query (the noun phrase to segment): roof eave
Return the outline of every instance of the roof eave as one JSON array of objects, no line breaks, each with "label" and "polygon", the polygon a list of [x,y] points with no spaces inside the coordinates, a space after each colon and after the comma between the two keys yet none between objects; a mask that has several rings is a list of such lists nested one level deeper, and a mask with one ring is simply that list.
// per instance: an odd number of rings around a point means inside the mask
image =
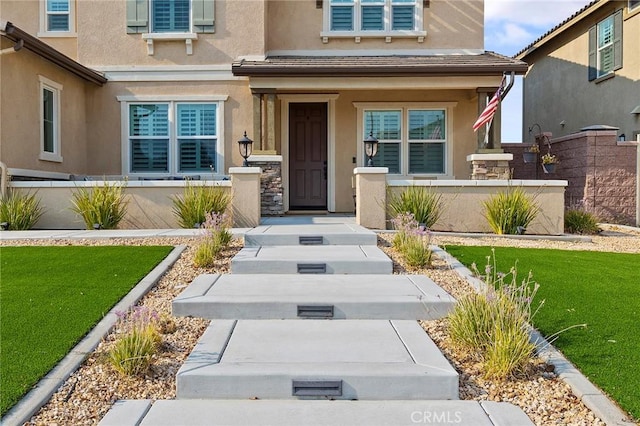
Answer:
[{"label": "roof eave", "polygon": [[533,53],[536,50],[560,35],[561,34],[572,27],[576,23],[584,19],[598,9],[604,6],[609,1],[602,1],[596,0],[579,11],[575,14],[543,35],[521,51],[512,57],[519,60],[525,61],[529,54]]},{"label": "roof eave", "polygon": [[87,81],[95,84],[101,86],[108,81],[103,75],[79,63],[58,51],[52,47],[14,25],[10,22],[6,22],[3,26],[2,30],[4,31],[3,36],[16,43],[22,40],[25,48],[60,67]]},{"label": "roof eave", "polygon": [[256,77],[355,77],[410,77],[421,76],[425,77],[436,76],[483,76],[500,75],[504,72],[513,72],[519,75],[526,73],[528,64],[473,66],[462,67],[446,66],[413,67],[404,69],[400,67],[366,67],[358,68],[334,66],[314,67],[271,66],[265,65],[253,66],[245,64],[234,63],[231,70],[235,76]]}]

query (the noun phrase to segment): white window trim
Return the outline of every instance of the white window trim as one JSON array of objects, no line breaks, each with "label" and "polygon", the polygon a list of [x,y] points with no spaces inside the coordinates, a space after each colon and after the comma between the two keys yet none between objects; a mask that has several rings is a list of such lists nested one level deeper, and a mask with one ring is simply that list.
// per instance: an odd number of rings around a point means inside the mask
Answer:
[{"label": "white window trim", "polygon": [[189,55],[193,55],[193,45],[192,41],[198,39],[197,33],[190,32],[188,33],[142,33],[142,39],[146,41],[147,45],[147,53],[150,57],[154,55],[154,41],[178,41],[185,40],[186,54]]},{"label": "white window trim", "polygon": [[[600,78],[609,74],[613,74],[613,69],[608,71],[603,71],[601,68],[601,51],[607,48],[612,48],[612,55],[614,55],[613,50],[613,41],[616,35],[615,32],[615,20],[612,14],[596,24],[596,62],[597,78]],[[608,19],[612,19],[612,38],[611,42],[603,46],[600,46],[600,26]],[[612,63],[612,68],[614,67]]]},{"label": "white window trim", "polygon": [[40,0],[39,3],[40,12],[39,29],[36,35],[38,37],[47,38],[70,38],[77,37],[75,22],[76,22],[76,0],[69,0],[69,27],[68,31],[48,31],[47,26],[47,0]]},{"label": "white window trim", "polygon": [[[362,168],[365,164],[364,144],[362,142],[366,136],[364,133],[364,112],[368,110],[402,110],[402,115],[401,119],[403,125],[401,139],[401,146],[400,153],[401,157],[400,174],[389,174],[388,176],[393,179],[408,178],[423,178],[454,179],[453,168],[453,148],[452,146],[454,138],[453,131],[453,110],[458,102],[409,102],[405,103],[399,102],[377,103],[379,102],[354,102],[353,104],[357,111],[357,149],[357,164]],[[408,128],[408,110],[426,110],[445,110],[445,121],[446,119],[445,132],[446,137],[445,144],[445,173],[430,173],[408,174],[409,163],[408,156],[409,151]]]},{"label": "white window trim", "polygon": [[[414,16],[415,30],[391,30],[391,5],[393,0],[384,0],[385,4],[384,11],[385,30],[379,31],[367,31],[355,29],[351,31],[332,31],[330,27],[331,25],[331,0],[323,0],[323,29],[320,35],[326,44],[330,38],[354,38],[356,43],[359,43],[361,38],[385,38],[385,42],[391,42],[392,38],[417,38],[418,42],[422,43],[428,32],[424,28],[424,8],[422,0],[416,0]],[[361,12],[362,6],[359,0],[354,0],[354,13],[353,17],[354,27],[357,28],[361,26]]]},{"label": "white window trim", "polygon": [[154,55],[154,41],[180,41],[184,40],[187,55],[193,55],[193,45],[192,41],[198,39],[198,35],[193,30],[192,1],[189,2],[189,11],[190,15],[189,20],[189,32],[156,32],[152,31],[153,25],[153,3],[149,0],[148,11],[149,11],[148,22],[149,33],[142,33],[142,39],[146,41],[147,47],[147,53],[150,57]]},{"label": "white window trim", "polygon": [[[225,145],[224,128],[224,105],[229,96],[221,95],[198,95],[172,96],[168,95],[152,96],[146,95],[144,96],[117,96],[117,100],[121,103],[121,154],[122,174],[126,176],[161,178],[176,176],[202,176],[216,180],[226,177],[225,173],[224,152]],[[207,171],[178,172],[179,166],[178,162],[177,131],[174,121],[177,103],[217,103],[216,173],[212,175]],[[169,103],[169,130],[170,134],[168,156],[169,172],[135,172],[131,171],[129,136],[129,105],[137,103]]]},{"label": "white window trim", "polygon": [[[42,76],[39,76],[39,93],[38,97],[39,101],[39,115],[40,149],[39,160],[54,162],[62,162],[63,158],[61,155],[61,131],[60,127],[61,119],[61,94],[63,87],[62,85]],[[52,91],[54,95],[54,113],[53,152],[44,151],[44,136],[43,125],[44,117],[43,94],[44,89]]]},{"label": "white window trim", "polygon": [[631,2],[632,1],[628,0],[628,5],[627,7],[629,12],[633,12],[637,10],[640,10],[640,3],[635,4],[637,5],[631,6]]}]

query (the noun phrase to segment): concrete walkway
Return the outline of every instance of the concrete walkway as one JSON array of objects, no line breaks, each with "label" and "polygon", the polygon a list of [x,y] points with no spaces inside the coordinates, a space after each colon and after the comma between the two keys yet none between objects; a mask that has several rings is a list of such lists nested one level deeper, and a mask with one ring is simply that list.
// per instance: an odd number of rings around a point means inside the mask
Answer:
[{"label": "concrete walkway", "polygon": [[[177,374],[177,399],[173,401],[121,401],[102,420],[102,425],[167,424],[223,424],[413,424],[426,421],[431,424],[449,424],[452,420],[464,424],[532,424],[522,410],[510,404],[484,405],[474,401],[458,401],[458,375],[415,319],[441,317],[450,309],[452,298],[433,283],[416,284],[426,277],[392,276],[391,260],[377,248],[375,234],[356,225],[332,222],[314,223],[314,219],[299,217],[284,225],[267,224],[246,233],[246,247],[232,260],[232,274],[227,276],[200,276],[173,302],[174,314],[203,316],[214,320]],[[409,308],[400,315],[396,301],[405,298],[431,303],[428,309]],[[409,316],[412,320],[388,320],[399,315]],[[408,286],[397,283],[408,278],[413,283]],[[357,241],[363,245],[348,245],[350,241]],[[341,305],[349,297],[348,307]],[[372,299],[378,293],[378,304]]]},{"label": "concrete walkway", "polygon": [[[126,238],[177,237],[194,237],[199,235],[199,230],[166,229],[162,230],[101,230],[97,231],[77,230],[5,231],[0,231],[0,240],[37,239],[81,239]],[[74,350],[68,355],[79,360],[69,362],[67,358],[26,397],[2,419],[3,424],[23,424],[43,403],[48,400],[58,386],[64,382],[64,378],[69,376],[83,359],[82,351]],[[605,396],[598,392],[598,397],[587,400],[583,397],[585,403],[610,425],[631,425],[624,418],[624,414]],[[331,216],[314,217],[302,216],[293,216],[281,218],[264,218],[262,225],[277,225],[286,224],[290,225],[355,223],[353,216]],[[119,415],[125,414],[130,422],[134,420],[129,414],[135,415],[136,409],[131,407],[145,407],[137,414],[140,419],[151,407],[151,401],[123,401],[118,403],[108,417],[103,420],[103,424],[124,424],[120,421],[109,422]],[[265,404],[239,408],[247,401],[237,402],[226,400],[220,402],[220,407],[213,409],[221,414],[226,412],[223,406],[228,408],[235,407],[240,411],[247,413],[248,418],[257,419],[252,414],[263,413],[265,422],[269,420],[268,414],[273,410]],[[328,424],[332,422],[322,422],[323,414],[328,411],[338,413],[343,409],[334,404],[330,411],[319,405],[301,411],[312,416],[299,422],[295,420],[297,411],[288,409],[292,424],[313,423],[309,419],[316,419],[321,423]],[[575,383],[586,383],[581,389],[593,388],[592,384],[574,368],[569,372],[575,389]],[[188,400],[173,400],[171,401],[159,401],[154,404],[158,409],[157,413],[163,413],[165,409],[174,410],[175,404],[186,403]],[[382,420],[378,423],[364,421],[356,423],[357,419],[353,419],[355,424],[403,424],[399,417],[394,416],[395,421],[385,422],[382,414],[370,417]],[[364,411],[374,410],[373,407],[389,407],[389,414],[392,410],[391,405],[380,404],[379,402],[369,403],[370,407],[365,407],[365,401],[360,401],[359,407]],[[425,408],[415,412],[430,413],[437,419],[439,406],[427,405],[418,406]],[[153,278],[148,277],[134,291],[138,293],[148,287]],[[232,229],[235,236],[242,236],[250,230],[247,228]],[[305,401],[279,401],[283,404],[283,409],[291,403],[296,404]],[[467,423],[467,418],[464,414],[462,424],[485,424],[478,421]],[[109,328],[108,324],[92,336],[99,340],[98,334]],[[225,425],[231,422],[231,418],[221,417]],[[214,424],[212,418],[208,417],[204,424]],[[576,387],[575,391],[580,396],[584,391]],[[482,407],[488,416],[489,411],[483,402]],[[271,423],[284,424],[281,418]],[[546,237],[524,236],[528,238],[544,238]],[[129,407],[122,412],[118,407]],[[562,358],[562,364],[571,365]],[[165,269],[170,266],[171,262],[166,262]],[[447,401],[456,404],[464,401]],[[211,400],[212,407],[216,405],[215,401]],[[406,424],[415,424],[414,419]],[[142,424],[157,424],[152,421]],[[368,419],[362,412],[362,419]],[[192,404],[199,405],[194,401],[188,401]],[[87,341],[80,344],[86,347]],[[20,412],[17,417],[13,416],[16,412]],[[494,412],[492,419],[497,419]],[[483,234],[472,234],[477,237]],[[248,424],[241,421],[237,424]],[[49,377],[55,379],[55,384]],[[332,401],[335,403],[347,401]],[[422,422],[428,422],[425,417]],[[553,350],[551,346],[546,350]],[[139,296],[134,295],[132,300]],[[189,424],[197,424],[190,421]]]}]

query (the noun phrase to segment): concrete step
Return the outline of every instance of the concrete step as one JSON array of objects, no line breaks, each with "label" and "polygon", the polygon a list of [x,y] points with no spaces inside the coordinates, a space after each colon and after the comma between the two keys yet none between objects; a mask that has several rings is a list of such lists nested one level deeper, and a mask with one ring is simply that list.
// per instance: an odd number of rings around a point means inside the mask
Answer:
[{"label": "concrete step", "polygon": [[416,321],[354,320],[345,321],[301,320],[221,320],[212,322],[178,373],[177,378],[177,399],[335,399],[358,400],[428,399],[458,399],[458,375]]},{"label": "concrete step", "polygon": [[244,241],[246,247],[287,245],[371,245],[375,246],[377,243],[377,237],[374,232],[359,225],[346,223],[340,224],[307,224],[303,225],[299,224],[283,225],[262,225],[250,230],[245,234]]},{"label": "concrete step", "polygon": [[231,261],[231,270],[233,274],[391,274],[393,269],[392,262],[381,249],[375,246],[335,246],[324,245],[320,246],[278,246],[244,247]]},{"label": "concrete step", "polygon": [[437,319],[444,316],[452,309],[455,299],[425,275],[352,275],[334,274],[330,275],[252,274],[228,275],[204,274],[197,277],[173,302],[173,315],[198,317],[209,319],[409,319]]},{"label": "concrete step", "polygon": [[534,424],[519,407],[506,402],[478,401],[437,401],[419,400],[371,401],[327,401],[255,400],[158,400],[125,400],[118,401],[101,421],[99,426],[175,426],[179,425],[202,426],[250,426],[255,425],[306,426],[341,426],[345,425],[360,426],[414,426],[418,424],[437,425],[441,426],[455,424],[465,426],[530,426]]}]

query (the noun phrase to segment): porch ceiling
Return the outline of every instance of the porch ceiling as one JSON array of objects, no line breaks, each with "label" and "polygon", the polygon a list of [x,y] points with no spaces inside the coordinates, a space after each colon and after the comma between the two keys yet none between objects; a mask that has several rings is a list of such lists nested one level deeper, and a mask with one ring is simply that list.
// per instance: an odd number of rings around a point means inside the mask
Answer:
[{"label": "porch ceiling", "polygon": [[260,77],[335,77],[339,78],[352,77],[461,77],[501,76],[503,72],[513,72],[524,75],[528,68],[525,62],[490,52],[485,53],[472,55],[466,54],[411,56],[273,56],[260,61],[242,60],[232,63],[232,73],[237,76]]}]

